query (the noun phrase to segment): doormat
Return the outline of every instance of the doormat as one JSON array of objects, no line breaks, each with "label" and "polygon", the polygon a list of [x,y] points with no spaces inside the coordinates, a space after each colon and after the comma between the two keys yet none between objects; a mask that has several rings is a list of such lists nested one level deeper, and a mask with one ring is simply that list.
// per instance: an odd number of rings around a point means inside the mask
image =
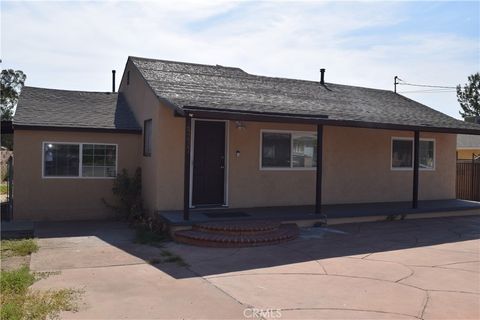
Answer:
[{"label": "doormat", "polygon": [[211,212],[205,213],[203,214],[210,218],[226,218],[245,217],[249,217],[250,215],[244,212],[238,211],[235,211],[231,212]]}]

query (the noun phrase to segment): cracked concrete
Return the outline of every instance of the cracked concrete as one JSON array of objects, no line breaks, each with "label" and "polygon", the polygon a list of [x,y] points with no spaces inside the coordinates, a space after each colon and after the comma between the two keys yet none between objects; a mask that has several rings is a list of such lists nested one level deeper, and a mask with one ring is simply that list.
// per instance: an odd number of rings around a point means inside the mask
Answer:
[{"label": "cracked concrete", "polygon": [[274,315],[278,319],[480,319],[480,216],[428,219],[341,225],[331,228],[342,232],[324,232],[314,229],[304,232],[302,237],[289,243],[268,247],[232,249],[199,248],[168,242],[164,248],[181,256],[190,265],[184,268],[174,264],[148,265],[145,261],[156,257],[161,249],[133,244],[131,231],[117,224],[86,224],[84,233],[77,222],[69,227],[77,233],[68,235],[69,226],[51,224],[40,230],[40,250],[32,256],[31,266],[33,270],[52,271],[61,270],[59,274],[37,282],[35,286],[42,289],[66,287],[84,288],[85,294],[79,313],[62,313],[62,318],[127,318],[168,319],[175,318],[244,319],[246,307],[280,312],[262,315],[265,320]]}]

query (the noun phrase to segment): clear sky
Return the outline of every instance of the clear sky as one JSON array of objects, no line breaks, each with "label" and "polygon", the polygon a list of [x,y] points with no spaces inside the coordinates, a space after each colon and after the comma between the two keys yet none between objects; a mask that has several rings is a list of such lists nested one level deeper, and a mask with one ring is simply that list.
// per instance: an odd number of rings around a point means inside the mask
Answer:
[{"label": "clear sky", "polygon": [[[196,1],[184,2],[175,0],[150,2],[128,1],[121,2],[99,1],[1,2],[1,44],[2,68],[22,69],[27,75],[27,86],[80,90],[107,91],[111,89],[111,70],[116,69],[118,82],[129,55],[154,58],[240,67],[249,73],[319,81],[319,68],[326,68],[326,82],[364,86],[393,90],[393,77],[397,75],[406,82],[450,86],[466,82],[467,75],[480,71],[480,1],[460,2],[402,2],[398,1],[384,2],[322,2],[316,1],[300,2],[272,1],[268,2]],[[459,109],[454,89],[446,92],[413,92],[405,95],[457,118]],[[422,89],[402,86],[397,91],[416,91]]]}]

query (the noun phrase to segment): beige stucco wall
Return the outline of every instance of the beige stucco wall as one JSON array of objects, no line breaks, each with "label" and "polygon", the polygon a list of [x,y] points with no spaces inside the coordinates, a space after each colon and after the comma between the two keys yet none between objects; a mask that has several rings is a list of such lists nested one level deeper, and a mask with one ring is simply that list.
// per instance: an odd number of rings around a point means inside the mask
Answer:
[{"label": "beige stucco wall", "polygon": [[158,158],[158,165],[159,173],[158,178],[159,184],[156,195],[157,199],[157,208],[160,210],[176,208],[177,209],[183,208],[184,187],[184,157],[185,151],[184,147],[185,135],[185,119],[180,117],[174,117],[171,109],[163,106],[160,108],[159,123],[159,138],[156,147],[159,151]]},{"label": "beige stucco wall", "polygon": [[[111,216],[112,212],[103,205],[101,198],[113,201],[111,190],[113,179],[41,179],[41,155],[42,141],[114,143],[118,144],[118,169],[126,168],[132,173],[138,165],[142,165],[144,201],[149,213],[159,210],[180,210],[183,205],[184,135],[184,118],[174,117],[171,109],[157,104],[148,96],[139,98],[144,104],[144,108],[137,111],[137,116],[154,119],[152,157],[143,157],[143,140],[141,135],[108,133],[16,130],[14,137],[15,148],[14,193],[16,219],[57,220],[104,218]],[[410,201],[412,193],[412,171],[392,171],[390,167],[391,137],[413,136],[411,132],[325,126],[324,131],[323,198],[324,203],[346,203],[400,201]],[[260,170],[260,129],[315,131],[315,126],[294,124],[247,122],[244,130],[237,129],[234,122],[228,122],[228,203],[230,207],[245,207],[291,205],[312,205],[315,198],[315,170]],[[456,136],[447,134],[422,133],[421,138],[435,138],[436,167],[434,171],[420,171],[420,199],[449,199],[455,197]],[[159,107],[148,112],[148,104]],[[240,157],[236,157],[236,150],[240,151]]]},{"label": "beige stucco wall", "polygon": [[[325,126],[324,131],[323,200],[324,204],[340,203],[407,201],[412,198],[412,171],[391,171],[391,137],[413,136],[410,132]],[[316,127],[300,125],[260,123],[246,123],[247,129],[237,130],[234,125],[230,127],[230,147],[229,188],[230,206],[237,207],[313,204],[315,200],[315,171],[296,171],[292,170],[264,171],[259,169],[260,147],[260,129],[269,129],[315,131]],[[420,171],[419,199],[446,199],[455,198],[455,135],[422,133],[421,138],[434,138],[436,142],[436,167],[434,171]],[[234,157],[236,150],[242,151],[239,158]]]},{"label": "beige stucco wall", "polygon": [[[310,131],[316,131],[316,127],[306,125],[250,122],[245,123],[246,129],[237,129],[234,122],[229,125],[229,183],[229,206],[236,207],[273,206],[284,205],[302,205],[314,203],[315,171],[311,170],[260,170],[260,129],[268,129]],[[236,150],[240,151],[240,157],[236,157]]]},{"label": "beige stucco wall", "polygon": [[[413,137],[413,132],[334,127],[326,127],[325,131],[324,168],[324,199],[326,203],[384,202],[393,201],[410,201],[412,196],[412,187],[413,171],[399,171],[391,170],[391,137]],[[421,133],[420,138],[435,138],[435,170],[420,170],[419,181],[419,200],[448,199],[455,198],[455,192],[456,162],[455,155],[456,135],[428,133]]]},{"label": "beige stucco wall", "polygon": [[[323,198],[324,203],[343,203],[409,201],[412,196],[412,171],[391,171],[391,137],[413,137],[413,132],[325,126],[324,131]],[[260,170],[260,129],[315,131],[317,127],[309,125],[251,122],[245,122],[246,129],[238,130],[233,122],[229,122],[228,183],[228,203],[231,208],[243,207],[314,204],[315,198],[315,170]],[[158,210],[182,209],[183,203],[184,118],[174,118],[168,108],[162,107],[160,114],[160,136],[157,147],[162,152],[158,163],[160,167],[158,197]],[[421,138],[435,138],[436,168],[432,171],[420,171],[419,199],[448,199],[455,198],[455,187],[456,135],[431,133],[422,133]],[[240,158],[235,156],[236,150],[240,151]]]},{"label": "beige stucco wall", "polygon": [[[142,194],[146,211],[151,215],[159,206],[157,194],[161,179],[159,176],[160,167],[158,158],[162,154],[160,140],[164,137],[164,133],[160,131],[160,106],[159,101],[135,67],[128,61],[120,84],[119,91],[123,94],[132,110],[139,125],[143,128],[145,120],[152,119],[152,152],[151,156],[143,156],[143,135],[141,139],[139,155],[139,165],[142,169],[142,184],[143,182]],[[128,86],[126,78],[128,70],[130,73],[130,80]]]},{"label": "beige stucco wall", "polygon": [[54,131],[16,130],[14,134],[15,153],[14,158],[14,219],[19,220],[25,219],[36,220],[74,220],[107,218],[112,216],[113,212],[102,203],[101,199],[105,198],[109,203],[114,203],[112,192],[113,179],[103,178],[88,179],[82,178],[42,178],[42,141],[59,142],[107,143],[118,144],[118,162],[117,167],[119,171],[125,168],[132,174],[138,165],[138,154],[140,135],[136,134]]}]

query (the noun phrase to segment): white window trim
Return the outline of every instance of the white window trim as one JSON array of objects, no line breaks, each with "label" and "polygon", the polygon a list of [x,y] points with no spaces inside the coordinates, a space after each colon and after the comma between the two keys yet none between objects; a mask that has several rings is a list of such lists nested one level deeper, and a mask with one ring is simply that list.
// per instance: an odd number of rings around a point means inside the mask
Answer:
[{"label": "white window trim", "polygon": [[260,132],[259,158],[259,170],[262,171],[315,171],[317,167],[292,167],[293,161],[293,138],[290,139],[290,146],[291,150],[290,155],[290,167],[262,167],[263,143],[263,133],[279,133],[300,134],[317,135],[317,132],[313,131],[288,130],[263,129],[261,129]]},{"label": "white window trim", "polygon": [[[390,159],[391,160],[390,167],[391,171],[412,171],[413,169],[414,155],[414,138],[410,137],[391,137]],[[399,168],[393,167],[393,141],[396,140],[401,140],[412,141],[412,163],[411,167],[405,167]],[[436,140],[433,138],[421,138],[420,141],[432,141],[433,143],[433,167],[431,168],[419,168],[420,171],[435,171],[436,167]]]},{"label": "white window trim", "polygon": [[[107,143],[91,142],[67,142],[47,141],[43,141],[41,146],[42,146],[41,152],[42,156],[41,169],[42,179],[115,179],[117,176],[111,177],[88,177],[82,176],[83,149],[83,145],[86,144],[101,145],[116,146],[115,163],[115,171],[118,176],[118,144]],[[73,145],[79,145],[79,176],[45,176],[45,165],[44,152],[46,144]]]}]

